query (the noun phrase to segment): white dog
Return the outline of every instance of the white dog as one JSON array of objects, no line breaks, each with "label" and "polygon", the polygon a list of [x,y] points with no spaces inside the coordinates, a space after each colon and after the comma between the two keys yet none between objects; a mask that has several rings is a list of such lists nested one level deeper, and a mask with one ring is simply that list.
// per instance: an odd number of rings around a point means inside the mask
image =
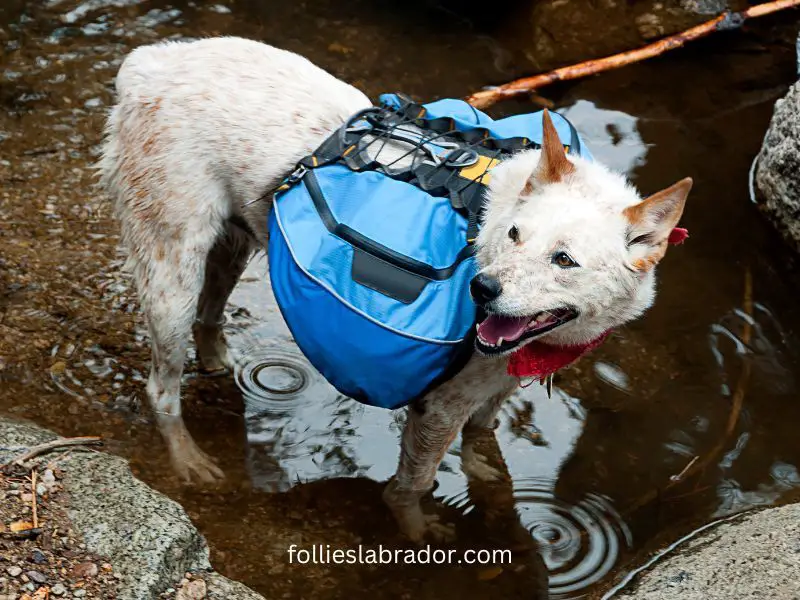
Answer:
[{"label": "white dog", "polygon": [[[100,163],[104,183],[113,198],[151,338],[153,364],[146,390],[175,467],[185,477],[209,481],[223,474],[195,444],[181,420],[180,381],[192,332],[203,369],[217,371],[232,367],[221,328],[225,303],[253,251],[266,250],[266,225],[272,197],[252,202],[275,188],[301,158],[309,154],[352,114],[372,104],[365,95],[295,54],[240,38],[218,38],[186,43],[165,43],[139,48],[126,57],[117,77],[118,103],[109,115],[103,159]],[[492,428],[498,408],[519,382],[507,374],[507,355],[532,340],[551,345],[586,345],[613,328],[640,316],[654,302],[654,268],[665,253],[669,236],[681,216],[692,181],[683,180],[643,201],[622,176],[578,157],[567,157],[547,117],[543,149],[522,152],[493,169],[477,257],[481,270],[471,286],[474,296],[490,315],[479,327],[476,354],[462,372],[409,409],[398,470],[383,494],[404,533],[414,541],[446,530],[420,509],[419,499],[432,488],[437,468],[451,442],[463,428]]]}]

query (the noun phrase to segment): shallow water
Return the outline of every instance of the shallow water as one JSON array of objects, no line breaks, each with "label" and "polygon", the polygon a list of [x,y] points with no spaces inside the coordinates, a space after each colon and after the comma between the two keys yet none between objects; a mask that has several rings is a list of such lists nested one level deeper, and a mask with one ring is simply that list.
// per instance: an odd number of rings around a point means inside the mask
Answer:
[{"label": "shallow water", "polygon": [[[644,319],[614,334],[603,347],[557,378],[552,399],[538,385],[518,390],[501,415],[497,448],[487,448],[490,462],[512,475],[506,490],[468,486],[461,471],[458,441],[444,459],[433,496],[458,529],[461,547],[515,547],[535,539],[543,550],[500,574],[463,566],[289,565],[288,545],[330,544],[332,548],[402,544],[380,499],[381,483],[394,472],[403,415],[365,407],[340,396],[318,376],[292,344],[269,291],[264,258],[254,259],[231,299],[227,332],[239,364],[234,378],[199,379],[190,366],[184,387],[189,426],[203,447],[219,458],[228,480],[220,490],[184,489],[171,476],[162,443],[142,402],[149,353],[129,282],[119,272],[116,227],[88,166],[95,158],[114,73],[126,51],[150,40],[220,34],[246,35],[299,51],[371,94],[400,89],[421,98],[458,96],[531,70],[517,59],[527,39],[505,37],[514,15],[473,22],[420,1],[415,17],[386,2],[264,4],[253,1],[167,4],[145,0],[16,0],[0,6],[0,194],[0,411],[32,419],[67,435],[103,434],[111,450],[128,456],[140,477],[181,502],[210,541],[214,565],[270,597],[366,597],[378,585],[386,597],[532,597],[547,567],[552,598],[576,598],[599,593],[649,551],[720,515],[798,497],[800,449],[796,443],[799,310],[793,260],[747,198],[747,172],[767,124],[773,103],[794,79],[796,15],[789,13],[641,65],[542,92],[582,130],[596,158],[629,174],[643,191],[654,191],[690,174],[696,181],[684,220],[692,236],[684,246],[671,249],[660,270],[659,300]],[[539,108],[515,100],[495,108],[497,116]],[[752,277],[752,316],[747,314],[746,273]],[[742,413],[729,424],[739,402]]]}]

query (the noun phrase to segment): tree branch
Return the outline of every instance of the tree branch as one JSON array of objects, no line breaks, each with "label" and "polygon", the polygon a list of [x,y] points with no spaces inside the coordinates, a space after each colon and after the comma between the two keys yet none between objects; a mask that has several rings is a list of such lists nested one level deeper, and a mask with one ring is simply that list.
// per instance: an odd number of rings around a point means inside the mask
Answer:
[{"label": "tree branch", "polygon": [[598,59],[591,60],[533,76],[516,80],[500,86],[471,94],[464,100],[477,108],[485,108],[502,99],[529,93],[556,82],[575,79],[621,67],[644,60],[683,46],[688,42],[704,37],[714,32],[739,28],[747,19],[764,16],[775,12],[800,5],[800,0],[773,0],[735,13],[727,12],[697,26],[637,49]]}]

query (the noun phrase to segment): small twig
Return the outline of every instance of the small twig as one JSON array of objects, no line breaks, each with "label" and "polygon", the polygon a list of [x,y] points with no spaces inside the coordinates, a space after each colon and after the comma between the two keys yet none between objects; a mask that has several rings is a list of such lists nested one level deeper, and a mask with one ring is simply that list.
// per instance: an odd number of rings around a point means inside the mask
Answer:
[{"label": "small twig", "polygon": [[528,93],[555,82],[575,79],[632,64],[684,46],[688,42],[704,37],[714,32],[739,28],[747,19],[764,16],[775,12],[800,5],[800,0],[775,0],[754,6],[739,12],[727,12],[699,25],[637,49],[561,68],[534,76],[522,78],[494,88],[474,93],[466,98],[467,102],[477,108],[484,108],[502,99]]},{"label": "small twig", "polygon": [[32,517],[33,529],[38,529],[39,525],[38,520],[37,493],[37,472],[34,468],[31,473],[32,502]]},{"label": "small twig", "polygon": [[695,456],[684,468],[681,472],[676,475],[670,476],[670,481],[675,481],[675,482],[679,481],[683,479],[685,475],[694,464],[699,458],[699,456]]},{"label": "small twig", "polygon": [[60,462],[64,461],[69,459],[73,452],[73,450],[68,450],[64,452],[48,462],[45,468],[52,470],[56,468]]},{"label": "small twig", "polygon": [[[745,358],[742,365],[742,369],[732,398],[730,411],[723,436],[704,458],[695,457],[678,476],[671,477],[669,482],[661,489],[651,490],[630,505],[624,513],[629,514],[653,500],[676,485],[699,472],[704,471],[707,466],[713,462],[724,449],[739,420],[752,368],[751,361]],[[743,310],[748,317],[752,318],[754,310],[753,304],[752,275],[749,266],[745,272]],[[752,332],[751,320],[746,319],[742,329],[741,340],[744,346],[748,346],[751,340]]]},{"label": "small twig", "polygon": [[62,438],[45,443],[32,447],[26,452],[13,459],[8,463],[1,467],[6,467],[10,465],[25,466],[25,463],[38,456],[59,448],[82,445],[94,445],[102,443],[102,438],[95,436],[87,436],[85,437]]}]

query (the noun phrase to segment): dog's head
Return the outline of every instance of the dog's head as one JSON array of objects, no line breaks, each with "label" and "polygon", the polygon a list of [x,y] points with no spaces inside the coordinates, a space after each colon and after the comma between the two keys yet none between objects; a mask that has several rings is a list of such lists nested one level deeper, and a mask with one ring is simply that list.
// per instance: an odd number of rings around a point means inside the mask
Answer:
[{"label": "dog's head", "polygon": [[687,178],[643,200],[625,178],[596,163],[567,155],[549,116],[545,111],[542,150],[524,151],[494,168],[489,186],[485,217],[478,240],[477,259],[481,269],[470,285],[474,300],[490,315],[478,327],[477,350],[486,355],[507,355],[533,339],[555,345],[586,345],[610,330],[640,316],[653,303],[655,292],[655,267],[667,250],[669,236],[681,217],[693,180]]}]

